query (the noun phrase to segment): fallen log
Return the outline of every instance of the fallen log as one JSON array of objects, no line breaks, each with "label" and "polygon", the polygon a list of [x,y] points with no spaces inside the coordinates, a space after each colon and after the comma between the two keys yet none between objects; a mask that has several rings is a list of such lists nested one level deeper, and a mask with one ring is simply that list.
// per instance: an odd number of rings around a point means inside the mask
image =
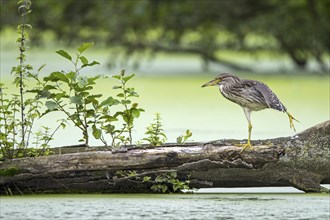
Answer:
[{"label": "fallen log", "polygon": [[140,147],[132,146],[115,151],[108,147],[66,147],[54,149],[55,155],[31,158],[24,158],[1,161],[0,166],[0,194],[59,193],[107,193],[150,192],[150,188],[155,182],[142,182],[143,178],[147,177],[151,179],[165,173],[175,173],[180,181],[190,180],[190,187],[199,188],[222,187],[255,187],[278,186],[292,186],[307,192],[330,192],[319,184],[330,184],[330,122],[329,120],[290,137],[253,141],[254,149],[241,152],[241,147],[234,146],[241,141],[235,140],[221,140],[204,143],[167,144],[160,147],[144,146]]}]

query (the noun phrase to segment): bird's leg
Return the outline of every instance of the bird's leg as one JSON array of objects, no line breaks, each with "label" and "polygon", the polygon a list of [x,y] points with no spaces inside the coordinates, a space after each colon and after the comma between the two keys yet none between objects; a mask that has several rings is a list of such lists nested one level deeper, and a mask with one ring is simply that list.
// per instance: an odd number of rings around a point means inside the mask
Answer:
[{"label": "bird's leg", "polygon": [[298,122],[300,122],[298,120],[293,117],[290,113],[286,112],[289,118],[290,124],[290,128],[294,130],[296,133],[296,130],[293,123],[294,120]]},{"label": "bird's leg", "polygon": [[250,142],[251,138],[252,125],[249,121],[248,130],[248,140],[246,148],[247,147],[252,148],[252,146]]},{"label": "bird's leg", "polygon": [[253,148],[250,141],[251,139],[252,124],[249,122],[248,127],[248,140],[246,144],[239,145],[243,147],[244,148],[240,151],[242,152],[247,148],[253,149]]},{"label": "bird's leg", "polygon": [[249,121],[248,128],[248,139],[246,144],[241,144],[237,145],[244,148],[239,152],[241,153],[247,148],[248,148],[252,150],[253,148],[251,142],[250,143],[251,137],[252,125]]},{"label": "bird's leg", "polygon": [[244,148],[240,151],[242,152],[247,148],[253,149],[250,141],[251,139],[252,124],[251,121],[250,117],[251,113],[250,109],[246,108],[243,108],[245,115],[248,121],[248,140],[246,144],[240,144],[239,146],[243,147]]}]

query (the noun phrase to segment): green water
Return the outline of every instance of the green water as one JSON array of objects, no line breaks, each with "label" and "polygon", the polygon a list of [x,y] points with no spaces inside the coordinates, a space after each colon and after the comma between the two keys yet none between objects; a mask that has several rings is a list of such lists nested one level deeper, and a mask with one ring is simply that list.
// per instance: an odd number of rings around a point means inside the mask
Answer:
[{"label": "green water", "polygon": [[1,197],[0,219],[15,220],[64,219],[78,219],[82,220],[107,219],[119,220],[136,219],[189,219],[193,220],[234,219],[263,219],[321,219],[328,220],[330,217],[330,199],[329,195],[317,194],[192,194],[176,195],[132,194],[116,195],[72,195],[5,197]]}]

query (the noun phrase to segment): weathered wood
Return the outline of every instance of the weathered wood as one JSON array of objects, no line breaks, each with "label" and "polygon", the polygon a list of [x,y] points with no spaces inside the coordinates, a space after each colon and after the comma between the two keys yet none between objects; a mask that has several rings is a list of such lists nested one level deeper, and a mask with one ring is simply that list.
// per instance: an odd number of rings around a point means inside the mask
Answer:
[{"label": "weathered wood", "polygon": [[306,192],[330,192],[319,184],[330,184],[330,121],[326,121],[291,137],[287,137],[265,140],[253,141],[254,149],[242,152],[240,147],[234,146],[241,141],[235,140],[222,140],[205,143],[169,144],[154,148],[147,146],[143,148],[123,148],[113,153],[109,147],[69,147],[53,149],[58,154],[45,157],[14,159],[0,162],[1,177],[0,182],[0,195],[10,191],[15,194],[22,193],[51,193],[80,192],[84,193],[99,192],[146,192],[150,190],[150,184],[136,181],[136,177],[130,177],[118,178],[115,173],[119,171],[128,170],[137,172],[138,177],[150,176],[173,171],[177,172],[179,180],[185,180],[189,174],[191,182],[190,186],[195,188],[210,187],[253,187],[276,186],[293,186]]}]

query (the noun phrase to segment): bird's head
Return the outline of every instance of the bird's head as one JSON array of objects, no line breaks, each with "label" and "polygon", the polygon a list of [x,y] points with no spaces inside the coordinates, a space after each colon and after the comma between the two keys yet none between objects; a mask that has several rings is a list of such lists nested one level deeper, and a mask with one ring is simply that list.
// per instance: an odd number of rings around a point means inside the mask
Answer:
[{"label": "bird's head", "polygon": [[224,73],[220,74],[212,80],[208,82],[201,86],[204,87],[210,86],[223,85],[227,85],[233,83],[234,83],[240,80],[238,77],[229,73]]}]

